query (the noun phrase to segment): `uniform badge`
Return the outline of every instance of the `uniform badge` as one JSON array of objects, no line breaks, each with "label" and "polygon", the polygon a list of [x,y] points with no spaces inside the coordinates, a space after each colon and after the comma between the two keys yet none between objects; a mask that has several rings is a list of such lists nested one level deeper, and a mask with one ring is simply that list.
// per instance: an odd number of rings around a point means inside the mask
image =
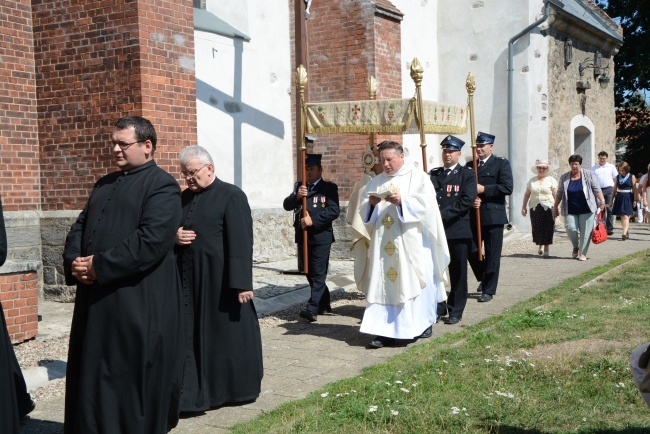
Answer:
[{"label": "uniform badge", "polygon": [[315,195],[313,198],[313,207],[315,208],[317,207],[317,203],[318,199]]},{"label": "uniform badge", "polygon": [[451,196],[452,186],[453,185],[447,185],[447,197],[450,197]]},{"label": "uniform badge", "polygon": [[325,206],[325,203],[326,199],[323,195],[320,199],[321,199],[321,205],[324,209]]},{"label": "uniform badge", "polygon": [[454,196],[458,196],[459,188],[460,186],[459,185],[455,185],[454,188],[455,193]]}]

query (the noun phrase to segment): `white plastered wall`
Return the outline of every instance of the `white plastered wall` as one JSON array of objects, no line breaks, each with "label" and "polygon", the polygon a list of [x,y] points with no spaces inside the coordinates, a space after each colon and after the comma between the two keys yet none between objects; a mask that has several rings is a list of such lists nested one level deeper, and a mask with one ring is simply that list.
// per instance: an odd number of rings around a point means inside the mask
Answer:
[{"label": "white plastered wall", "polygon": [[[437,101],[439,84],[438,71],[438,37],[437,33],[438,13],[437,1],[431,0],[392,0],[392,3],[405,15],[401,24],[401,55],[402,83],[402,98],[412,98],[415,94],[415,85],[410,76],[410,66],[413,59],[417,57],[423,68],[422,94],[424,99]],[[412,163],[418,167],[422,168],[422,154],[419,135],[404,135],[403,142]],[[440,165],[440,149],[438,145],[440,141],[437,135],[426,135],[428,168],[432,168]],[[455,104],[462,104],[465,100],[459,100]]]},{"label": "white plastered wall", "polygon": [[292,77],[290,68],[289,10],[286,4],[281,7],[264,0],[208,0],[207,9],[252,38],[249,42],[200,31],[195,31],[195,48],[197,89],[198,143],[210,152],[215,161],[217,176],[242,188],[247,195],[252,208],[278,208],[293,184],[291,109],[291,95]]}]

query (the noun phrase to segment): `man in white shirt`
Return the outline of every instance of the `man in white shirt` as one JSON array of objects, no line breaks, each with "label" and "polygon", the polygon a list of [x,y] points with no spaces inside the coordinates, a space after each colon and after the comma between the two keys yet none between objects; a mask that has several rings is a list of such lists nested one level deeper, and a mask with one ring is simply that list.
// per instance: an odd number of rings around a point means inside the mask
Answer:
[{"label": "man in white shirt", "polygon": [[[612,164],[607,162],[608,157],[608,153],[602,150],[598,155],[599,162],[590,169],[595,174],[598,179],[606,204],[612,203],[612,193],[614,185],[614,180],[618,174],[616,167]],[[614,218],[611,212],[612,208],[608,206],[606,209],[606,229],[608,235],[612,235],[614,227]]]}]

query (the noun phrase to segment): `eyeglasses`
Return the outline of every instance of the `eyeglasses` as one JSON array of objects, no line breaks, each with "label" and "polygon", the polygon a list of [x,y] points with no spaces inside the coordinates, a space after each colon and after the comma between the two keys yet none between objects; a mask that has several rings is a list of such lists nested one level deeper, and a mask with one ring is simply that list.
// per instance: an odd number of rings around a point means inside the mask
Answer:
[{"label": "eyeglasses", "polygon": [[139,143],[141,142],[137,141],[130,143],[126,143],[116,142],[110,141],[112,150],[115,146],[116,146],[120,148],[121,151],[124,151],[134,144]]},{"label": "eyeglasses", "polygon": [[194,177],[196,175],[204,168],[208,166],[210,164],[207,164],[198,169],[190,171],[181,171],[181,176],[186,179],[190,179]]}]

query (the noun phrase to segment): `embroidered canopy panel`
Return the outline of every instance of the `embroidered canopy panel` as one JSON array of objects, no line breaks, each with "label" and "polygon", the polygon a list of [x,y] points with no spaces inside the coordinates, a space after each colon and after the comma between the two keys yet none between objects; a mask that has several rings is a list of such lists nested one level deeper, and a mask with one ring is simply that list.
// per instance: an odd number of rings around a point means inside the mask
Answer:
[{"label": "embroidered canopy panel", "polygon": [[[354,133],[415,134],[419,132],[419,115],[415,98],[407,99],[367,100],[359,101],[311,103],[306,103],[307,133],[315,134]],[[423,101],[424,123],[424,132],[442,134],[464,134],[467,130],[467,107],[428,101]]]}]

